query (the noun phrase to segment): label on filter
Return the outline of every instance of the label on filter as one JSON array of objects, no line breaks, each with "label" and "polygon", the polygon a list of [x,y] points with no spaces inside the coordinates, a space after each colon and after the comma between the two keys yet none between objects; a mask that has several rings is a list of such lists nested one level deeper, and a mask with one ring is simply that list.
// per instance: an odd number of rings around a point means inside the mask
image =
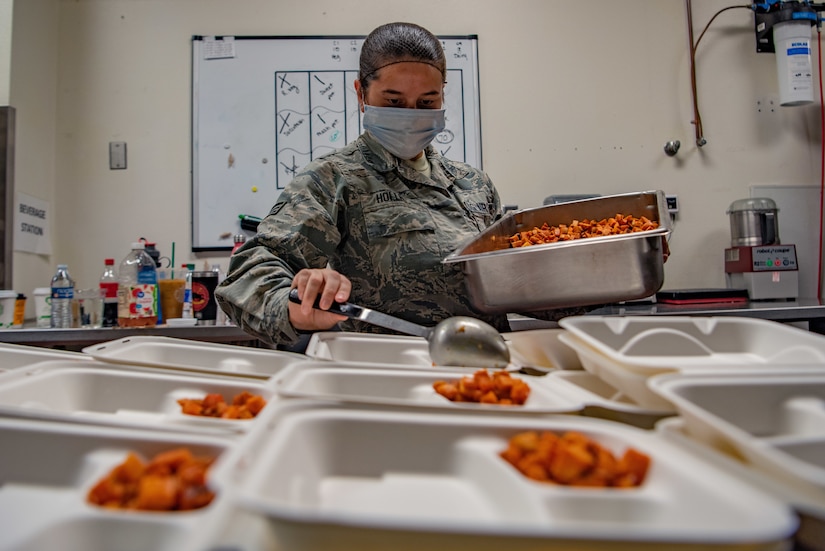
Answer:
[{"label": "label on filter", "polygon": [[126,292],[120,295],[121,300],[119,303],[119,317],[126,318],[137,318],[152,317],[157,315],[156,306],[156,286],[153,284],[139,284],[127,286]]}]

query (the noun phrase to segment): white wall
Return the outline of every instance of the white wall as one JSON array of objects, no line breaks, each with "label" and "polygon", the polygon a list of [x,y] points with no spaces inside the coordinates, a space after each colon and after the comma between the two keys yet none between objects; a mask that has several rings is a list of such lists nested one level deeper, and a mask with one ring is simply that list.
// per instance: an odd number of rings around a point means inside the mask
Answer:
[{"label": "white wall", "polygon": [[[724,286],[723,249],[730,243],[726,207],[734,200],[749,195],[749,185],[814,185],[819,183],[820,114],[816,105],[759,113],[756,103],[778,97],[773,54],[756,54],[751,11],[728,11],[718,18],[702,41],[698,56],[699,100],[708,144],[700,150],[694,143],[684,0],[640,0],[576,2],[561,0],[421,0],[415,3],[380,0],[26,0],[15,3],[11,103],[18,108],[17,189],[51,201],[57,210],[53,228],[54,255],[37,261],[22,259],[33,255],[15,254],[14,286],[23,293],[47,283],[56,262],[66,262],[81,286],[94,286],[106,256],[120,259],[139,236],[154,240],[167,256],[176,242],[176,264],[188,261],[228,264],[226,255],[203,259],[191,253],[190,108],[190,39],[193,34],[299,35],[366,34],[377,25],[394,20],[416,21],[438,34],[479,34],[483,150],[484,164],[507,204],[536,206],[553,193],[607,193],[659,189],[678,195],[682,206],[671,242],[672,255],[666,266],[665,288]],[[717,10],[731,4],[728,0],[693,2],[696,34]],[[108,169],[108,142],[116,140],[128,143],[128,170]],[[673,138],[683,143],[677,157],[666,157],[662,146]]]}]

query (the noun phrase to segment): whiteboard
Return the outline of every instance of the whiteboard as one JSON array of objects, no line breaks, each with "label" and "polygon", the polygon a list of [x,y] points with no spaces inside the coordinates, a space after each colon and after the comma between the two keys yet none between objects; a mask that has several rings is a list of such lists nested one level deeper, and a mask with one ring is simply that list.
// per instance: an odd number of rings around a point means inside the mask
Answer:
[{"label": "whiteboard", "polygon": [[[233,244],[231,236],[242,232],[238,215],[264,217],[295,173],[314,159],[356,139],[362,131],[362,119],[353,84],[357,77],[360,49],[365,36],[292,37],[256,36],[220,37],[193,36],[192,44],[192,251],[230,250]],[[477,35],[440,37],[447,59],[447,82],[445,89],[446,128],[432,144],[448,158],[482,168],[477,41]]]}]

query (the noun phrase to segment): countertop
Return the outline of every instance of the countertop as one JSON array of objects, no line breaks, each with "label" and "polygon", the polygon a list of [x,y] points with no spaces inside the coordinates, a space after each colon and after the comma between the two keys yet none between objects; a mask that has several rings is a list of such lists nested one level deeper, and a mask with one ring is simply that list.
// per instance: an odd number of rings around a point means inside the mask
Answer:
[{"label": "countertop", "polygon": [[153,336],[161,336],[209,342],[258,346],[258,340],[234,325],[208,325],[189,327],[175,327],[163,325],[151,327],[117,328],[92,328],[46,329],[37,328],[32,324],[26,324],[20,329],[0,330],[0,342],[77,350],[94,344],[136,335]]},{"label": "countertop", "polygon": [[[631,302],[608,305],[591,310],[587,315],[618,316],[645,315],[718,316],[738,316],[758,318],[782,322],[808,322],[808,330],[825,335],[825,302],[815,298],[799,298],[795,300],[771,300],[738,302],[722,302],[684,305],[648,302]],[[511,315],[509,319],[513,331],[532,329],[558,327],[558,324],[524,316]]]}]

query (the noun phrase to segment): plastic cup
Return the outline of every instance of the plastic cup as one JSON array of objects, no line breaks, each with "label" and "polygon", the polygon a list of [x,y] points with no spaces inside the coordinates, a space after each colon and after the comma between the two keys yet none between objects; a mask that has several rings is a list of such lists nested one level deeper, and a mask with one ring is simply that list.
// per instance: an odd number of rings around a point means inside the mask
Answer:
[{"label": "plastic cup", "polygon": [[16,291],[8,290],[0,290],[0,329],[11,329],[14,324],[14,312],[18,293]]},{"label": "plastic cup", "polygon": [[75,291],[74,301],[77,305],[77,317],[78,323],[74,325],[84,328],[99,328],[102,326],[103,308],[103,299],[102,294],[105,292],[98,288],[92,289],[82,289]]},{"label": "plastic cup", "polygon": [[35,302],[35,308],[36,324],[37,328],[51,328],[51,289],[47,287],[35,288],[33,294]]},{"label": "plastic cup", "polygon": [[162,316],[163,320],[168,320],[176,318],[181,318],[184,298],[185,279],[161,279],[158,281],[160,288],[160,299]]}]

